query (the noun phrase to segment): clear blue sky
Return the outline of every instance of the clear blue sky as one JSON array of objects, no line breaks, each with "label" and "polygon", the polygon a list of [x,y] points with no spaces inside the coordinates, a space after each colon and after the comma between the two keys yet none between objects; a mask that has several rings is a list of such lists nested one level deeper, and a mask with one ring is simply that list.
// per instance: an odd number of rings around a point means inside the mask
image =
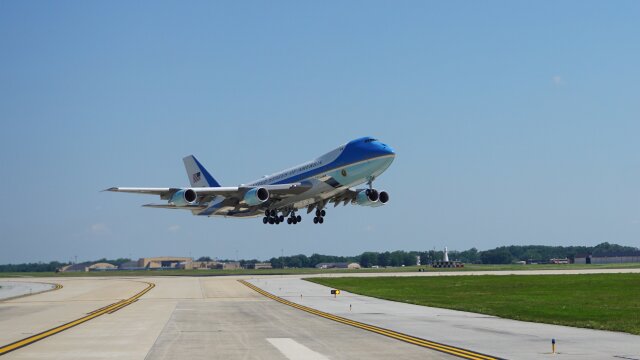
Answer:
[{"label": "clear blue sky", "polygon": [[[0,263],[59,260],[168,255],[258,258],[300,253],[357,254],[363,251],[488,248],[508,244],[592,245],[605,241],[640,247],[640,3],[636,1],[508,1],[188,2],[1,1],[0,8],[0,148],[2,199],[0,211]],[[260,219],[241,220],[195,217],[186,212],[141,208],[141,204],[158,201],[156,197],[98,192],[110,186],[187,186],[181,157],[193,153],[224,185],[235,185],[310,159],[353,138],[367,135],[378,137],[397,149],[397,159],[376,185],[391,192],[391,204],[381,208],[342,207],[329,210],[324,226],[314,226],[308,216],[299,226],[263,226]]]}]

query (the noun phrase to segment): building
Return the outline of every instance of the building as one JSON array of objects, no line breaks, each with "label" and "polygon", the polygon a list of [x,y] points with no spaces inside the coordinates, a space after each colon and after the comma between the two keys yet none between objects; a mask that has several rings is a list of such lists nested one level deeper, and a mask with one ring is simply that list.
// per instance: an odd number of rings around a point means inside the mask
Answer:
[{"label": "building", "polygon": [[78,272],[99,271],[106,271],[117,270],[118,267],[112,264],[108,263],[99,263],[83,262],[85,263],[74,264],[65,266],[59,269],[60,272]]},{"label": "building", "polygon": [[215,269],[222,268],[222,264],[216,261],[193,261],[192,264],[192,268],[195,269],[202,270]]},{"label": "building", "polygon": [[188,257],[153,257],[151,258],[140,258],[138,261],[138,267],[148,269],[193,269],[193,262],[192,258]]},{"label": "building", "polygon": [[241,269],[240,262],[224,262],[226,263],[222,263],[222,269],[225,270],[234,270]]},{"label": "building", "polygon": [[138,261],[127,261],[129,262],[122,263],[118,268],[118,269],[123,270],[143,270],[145,269],[138,266]]},{"label": "building", "polygon": [[272,269],[272,266],[270,262],[260,262],[252,264],[251,265],[250,263],[248,267],[251,269]]},{"label": "building", "polygon": [[331,269],[335,268],[342,269],[359,269],[361,268],[360,264],[356,263],[320,263],[315,266],[315,267],[321,269]]},{"label": "building", "polygon": [[449,259],[448,252],[448,248],[446,247],[445,246],[443,256],[443,260],[439,261],[435,260],[432,264],[432,268],[460,268],[464,267],[464,264],[458,261],[450,261]]},{"label": "building", "polygon": [[624,263],[633,263],[640,262],[640,251],[635,252],[619,253],[614,253],[606,255],[602,255],[580,254],[576,255],[574,261],[575,264],[601,264]]},{"label": "building", "polygon": [[460,268],[464,267],[464,264],[458,261],[446,261],[442,260],[444,261],[435,261],[432,263],[432,267],[435,268]]}]

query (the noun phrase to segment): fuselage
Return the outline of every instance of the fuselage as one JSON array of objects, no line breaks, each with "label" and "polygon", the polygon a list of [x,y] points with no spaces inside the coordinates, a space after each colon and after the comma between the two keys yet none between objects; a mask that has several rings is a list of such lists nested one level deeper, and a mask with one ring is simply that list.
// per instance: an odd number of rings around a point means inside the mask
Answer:
[{"label": "fuselage", "polygon": [[[295,183],[302,183],[310,187],[305,192],[282,200],[277,206],[281,207],[292,207],[298,209],[326,200],[349,188],[373,181],[389,167],[395,158],[395,152],[391,147],[371,137],[363,137],[349,142],[315,159],[242,185],[249,187]],[[261,216],[263,211],[259,210],[244,212],[238,212],[228,209],[219,208],[216,212],[208,215],[237,216],[244,217]]]}]

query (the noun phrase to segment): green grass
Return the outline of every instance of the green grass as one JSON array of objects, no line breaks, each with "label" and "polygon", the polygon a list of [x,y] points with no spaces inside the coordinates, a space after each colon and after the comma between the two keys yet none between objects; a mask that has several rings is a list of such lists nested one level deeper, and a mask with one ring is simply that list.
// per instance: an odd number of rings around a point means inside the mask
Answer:
[{"label": "green grass", "polygon": [[470,271],[501,271],[524,270],[547,270],[570,269],[606,269],[629,268],[640,268],[640,263],[628,263],[624,264],[588,265],[578,265],[574,264],[566,265],[480,265],[469,264],[460,269],[435,269],[425,266],[394,267],[374,269],[369,268],[356,270],[342,269],[293,268],[287,269],[267,269],[253,270],[249,269],[229,270],[164,270],[160,271],[154,270],[118,271],[74,272],[65,273],[43,272],[0,272],[0,278],[5,277],[63,277],[108,276],[214,276],[241,275],[272,275],[305,274],[346,273],[375,273],[398,272],[417,272],[420,268],[429,272],[455,271],[459,272]]},{"label": "green grass", "polygon": [[516,275],[500,276],[415,277],[339,278],[312,278],[307,280],[335,288],[373,297],[414,304],[487,314],[512,319],[595,329],[618,331],[640,335],[640,274],[595,274],[591,275],[547,275],[525,276]]}]

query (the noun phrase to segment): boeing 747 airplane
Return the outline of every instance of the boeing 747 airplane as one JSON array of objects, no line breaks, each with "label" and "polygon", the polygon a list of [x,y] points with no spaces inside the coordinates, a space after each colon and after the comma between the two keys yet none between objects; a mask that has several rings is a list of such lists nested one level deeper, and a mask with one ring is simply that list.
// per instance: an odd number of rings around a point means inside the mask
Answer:
[{"label": "boeing 747 airplane", "polygon": [[[306,208],[308,214],[315,210],[314,224],[323,224],[326,213],[325,207],[332,202],[336,208],[340,203],[376,207],[386,204],[389,199],[388,192],[375,190],[372,183],[391,165],[396,155],[391,147],[371,137],[363,137],[349,142],[313,160],[245,184],[234,187],[222,187],[192,154],[183,160],[192,187],[186,188],[146,188],[112,187],[106,191],[160,195],[160,199],[169,201],[163,204],[147,204],[146,207],[190,210],[194,215],[205,216],[246,217],[263,217],[263,224],[280,224],[287,217],[287,224],[296,224],[302,221],[301,215],[296,215],[297,210]],[[368,184],[367,188],[350,189],[361,184]]]}]

